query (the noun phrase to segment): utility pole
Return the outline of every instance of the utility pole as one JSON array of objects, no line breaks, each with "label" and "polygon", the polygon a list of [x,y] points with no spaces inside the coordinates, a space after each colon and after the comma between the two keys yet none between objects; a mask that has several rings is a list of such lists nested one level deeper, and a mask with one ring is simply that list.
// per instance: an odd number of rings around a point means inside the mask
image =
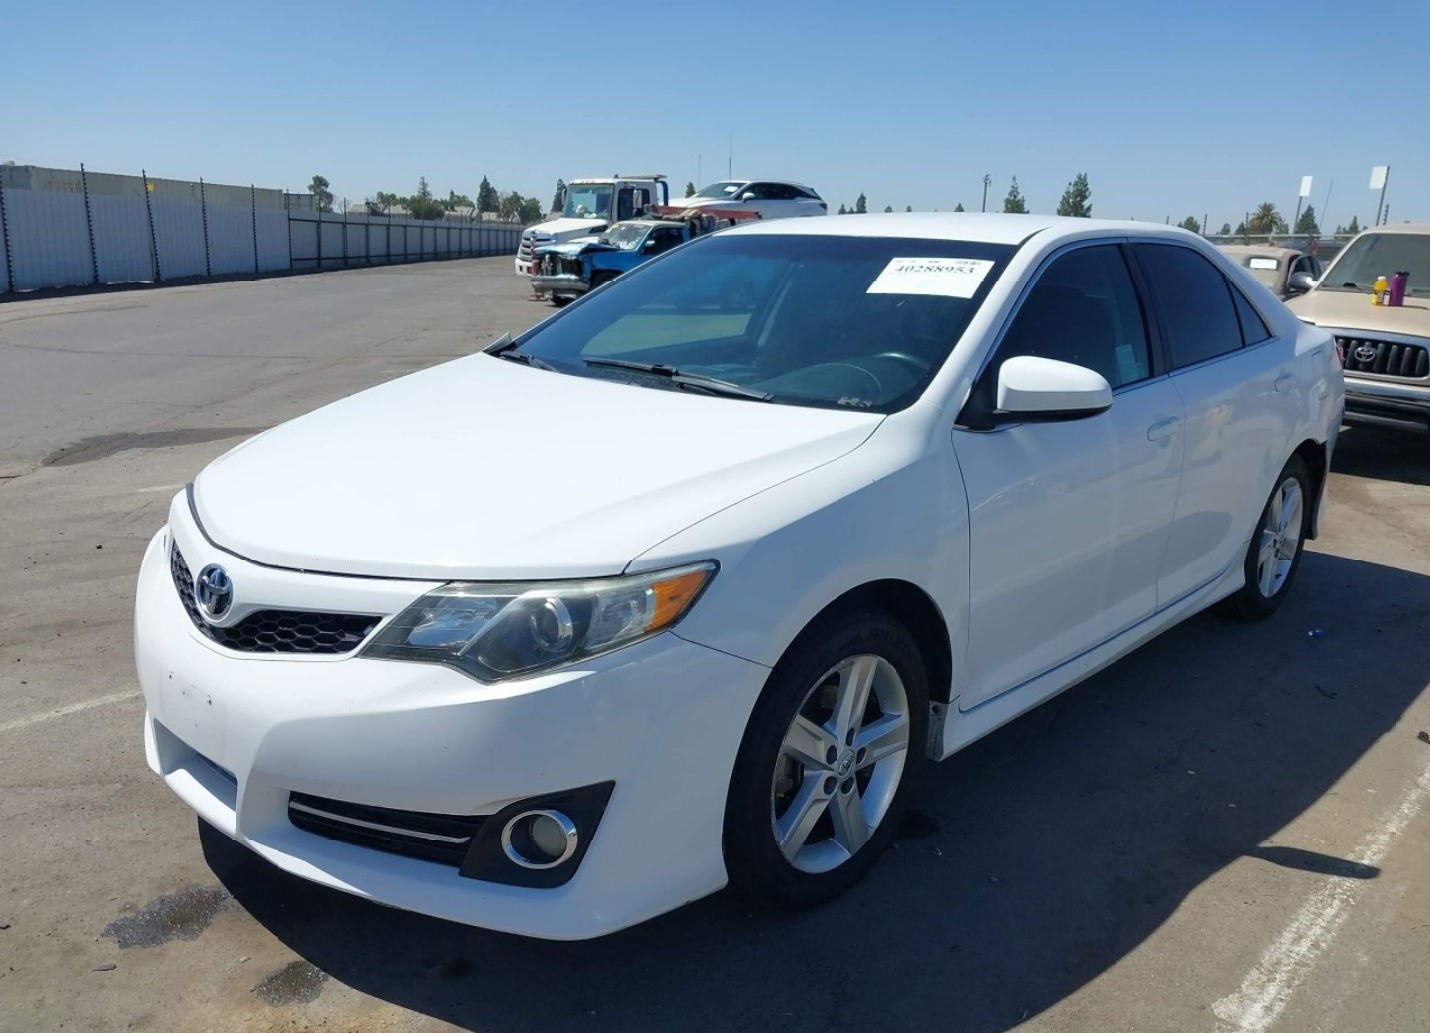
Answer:
[{"label": "utility pole", "polygon": [[991,174],[985,174],[982,179],[983,185],[983,197],[981,211],[986,213],[987,192],[991,182]]}]

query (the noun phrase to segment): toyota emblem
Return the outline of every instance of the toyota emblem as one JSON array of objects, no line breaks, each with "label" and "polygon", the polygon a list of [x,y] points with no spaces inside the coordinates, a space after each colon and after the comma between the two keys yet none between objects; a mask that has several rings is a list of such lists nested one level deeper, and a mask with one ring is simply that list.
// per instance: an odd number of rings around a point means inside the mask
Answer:
[{"label": "toyota emblem", "polygon": [[1374,361],[1378,354],[1378,350],[1374,345],[1362,344],[1355,349],[1353,355],[1354,359],[1360,363],[1369,363]]},{"label": "toyota emblem", "polygon": [[195,580],[194,587],[194,600],[200,612],[207,621],[214,622],[220,620],[230,609],[233,599],[233,583],[227,572],[222,566],[211,564],[203,568]]}]

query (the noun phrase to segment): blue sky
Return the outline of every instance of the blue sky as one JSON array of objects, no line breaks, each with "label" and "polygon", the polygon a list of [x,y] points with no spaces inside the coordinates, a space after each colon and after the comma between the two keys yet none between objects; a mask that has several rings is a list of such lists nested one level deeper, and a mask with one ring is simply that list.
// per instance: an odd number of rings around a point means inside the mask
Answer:
[{"label": "blue sky", "polygon": [[1071,3],[894,3],[623,5],[596,2],[271,5],[16,3],[0,19],[0,160],[107,171],[303,189],[314,172],[328,176],[336,195],[356,201],[380,189],[409,194],[424,174],[435,191],[475,193],[480,179],[548,201],[557,178],[631,171],[666,171],[674,181],[723,179],[731,133],[735,174],[804,179],[836,207],[866,192],[871,209],[979,207],[982,174],[993,175],[988,206],[996,208],[1016,174],[1032,211],[1051,211],[1075,172],[1090,174],[1095,215],[1162,220],[1209,215],[1213,230],[1267,199],[1291,216],[1302,174],[1315,176],[1311,201],[1321,213],[1331,180],[1329,224],[1374,217],[1371,165],[1390,164],[1390,219],[1430,219],[1430,4],[1403,2],[1352,9],[1326,2]]}]

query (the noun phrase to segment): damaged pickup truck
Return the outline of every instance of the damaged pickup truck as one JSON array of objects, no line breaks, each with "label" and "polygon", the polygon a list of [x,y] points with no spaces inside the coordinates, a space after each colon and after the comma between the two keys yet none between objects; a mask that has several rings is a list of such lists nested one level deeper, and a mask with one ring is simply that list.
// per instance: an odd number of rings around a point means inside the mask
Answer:
[{"label": "damaged pickup truck", "polygon": [[692,210],[657,209],[660,215],[615,223],[599,234],[537,249],[531,285],[536,293],[549,295],[555,305],[562,306],[639,265],[692,239],[731,225],[744,214],[721,213],[717,216]]}]

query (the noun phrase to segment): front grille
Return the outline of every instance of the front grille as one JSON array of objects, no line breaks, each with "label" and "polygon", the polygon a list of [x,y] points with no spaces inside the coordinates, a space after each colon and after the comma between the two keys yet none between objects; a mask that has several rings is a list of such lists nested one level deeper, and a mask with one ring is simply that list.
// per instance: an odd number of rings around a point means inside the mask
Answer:
[{"label": "front grille", "polygon": [[536,248],[550,243],[552,238],[549,234],[535,234],[531,231],[527,231],[521,236],[518,253],[518,258],[525,262],[532,262]]},{"label": "front grille", "polygon": [[1365,338],[1337,336],[1336,339],[1344,354],[1344,367],[1347,372],[1373,374],[1410,379],[1424,379],[1430,376],[1430,350],[1423,346]]},{"label": "front grille", "polygon": [[194,626],[210,640],[236,651],[252,653],[290,653],[312,655],[344,654],[356,649],[380,621],[380,617],[371,615],[342,614],[270,609],[255,611],[231,627],[213,627],[202,618],[194,598],[192,572],[175,544],[171,546],[171,576],[179,598]]},{"label": "front grille", "polygon": [[481,816],[453,816],[401,810],[350,803],[295,792],[290,794],[288,817],[295,827],[323,837],[369,848],[457,867],[461,866],[485,819]]}]

